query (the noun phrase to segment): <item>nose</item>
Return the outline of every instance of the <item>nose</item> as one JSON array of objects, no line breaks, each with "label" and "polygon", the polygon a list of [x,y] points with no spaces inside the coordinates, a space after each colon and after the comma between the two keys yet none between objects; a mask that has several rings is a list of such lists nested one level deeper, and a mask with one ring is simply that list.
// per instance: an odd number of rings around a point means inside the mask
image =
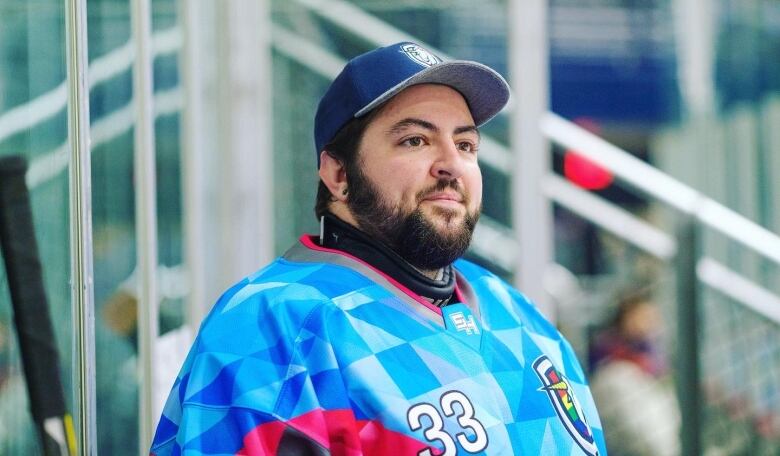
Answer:
[{"label": "nose", "polygon": [[448,140],[442,144],[438,151],[438,154],[431,168],[431,173],[434,178],[439,179],[443,178],[456,179],[463,175],[464,159],[458,149],[456,144]]}]

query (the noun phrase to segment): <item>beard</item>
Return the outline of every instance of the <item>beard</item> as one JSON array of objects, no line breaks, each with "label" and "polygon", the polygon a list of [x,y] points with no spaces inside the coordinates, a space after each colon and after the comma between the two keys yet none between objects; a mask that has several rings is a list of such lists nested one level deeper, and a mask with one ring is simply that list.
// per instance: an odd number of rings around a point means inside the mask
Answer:
[{"label": "beard", "polygon": [[427,195],[447,189],[457,191],[463,198],[464,207],[468,207],[468,199],[457,180],[451,179],[441,179],[433,186],[415,194],[415,208],[405,211],[400,205],[394,206],[382,198],[379,191],[363,172],[359,165],[346,172],[349,185],[349,196],[346,203],[358,223],[361,230],[384,243],[415,268],[425,271],[437,270],[450,264],[466,252],[480,214],[480,208],[471,213],[467,210],[462,222],[452,227],[457,215],[456,211],[439,207],[432,207],[433,215],[444,219],[448,228],[439,230],[423,213],[420,203]]}]

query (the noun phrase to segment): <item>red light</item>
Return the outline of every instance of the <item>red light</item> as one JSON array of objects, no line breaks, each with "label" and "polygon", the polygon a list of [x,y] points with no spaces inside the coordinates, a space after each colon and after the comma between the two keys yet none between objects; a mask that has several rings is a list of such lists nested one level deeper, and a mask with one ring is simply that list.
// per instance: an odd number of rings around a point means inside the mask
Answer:
[{"label": "red light", "polygon": [[[564,157],[564,163],[563,167],[564,175],[569,181],[582,188],[589,190],[600,190],[604,189],[612,184],[614,178],[611,172],[573,150],[566,150]],[[576,124],[588,131],[595,134],[599,133],[600,127],[596,121],[588,118],[581,118],[573,120]]]},{"label": "red light", "polygon": [[567,179],[584,189],[593,190],[601,190],[611,185],[614,179],[612,173],[597,164],[574,151],[569,151],[565,152],[564,161],[564,174]]}]

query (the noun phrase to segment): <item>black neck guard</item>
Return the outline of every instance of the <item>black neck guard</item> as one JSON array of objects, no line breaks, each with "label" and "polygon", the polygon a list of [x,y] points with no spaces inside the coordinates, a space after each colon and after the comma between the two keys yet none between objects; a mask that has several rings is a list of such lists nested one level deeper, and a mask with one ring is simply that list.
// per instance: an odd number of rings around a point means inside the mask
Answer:
[{"label": "black neck guard", "polygon": [[452,299],[455,286],[455,276],[451,265],[445,266],[442,271],[441,280],[432,279],[421,273],[383,243],[371,238],[360,230],[331,214],[326,214],[322,220],[320,244],[326,247],[343,251],[360,259],[375,267],[415,293],[439,306],[446,305]]}]

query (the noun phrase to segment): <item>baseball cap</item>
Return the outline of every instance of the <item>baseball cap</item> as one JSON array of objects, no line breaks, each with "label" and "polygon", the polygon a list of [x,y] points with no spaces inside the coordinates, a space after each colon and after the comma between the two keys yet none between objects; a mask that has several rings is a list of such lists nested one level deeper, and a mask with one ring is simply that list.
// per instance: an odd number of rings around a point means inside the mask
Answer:
[{"label": "baseball cap", "polygon": [[444,61],[418,44],[411,42],[402,42],[370,51],[351,59],[332,83],[320,101],[315,118],[315,140],[318,168],[320,153],[328,143],[332,141],[340,129],[352,119],[363,116],[412,85],[431,83],[447,85],[460,92],[466,101],[476,125],[481,126],[495,116],[505,105],[509,98],[509,85],[501,75],[486,65],[474,61],[458,60]]}]

